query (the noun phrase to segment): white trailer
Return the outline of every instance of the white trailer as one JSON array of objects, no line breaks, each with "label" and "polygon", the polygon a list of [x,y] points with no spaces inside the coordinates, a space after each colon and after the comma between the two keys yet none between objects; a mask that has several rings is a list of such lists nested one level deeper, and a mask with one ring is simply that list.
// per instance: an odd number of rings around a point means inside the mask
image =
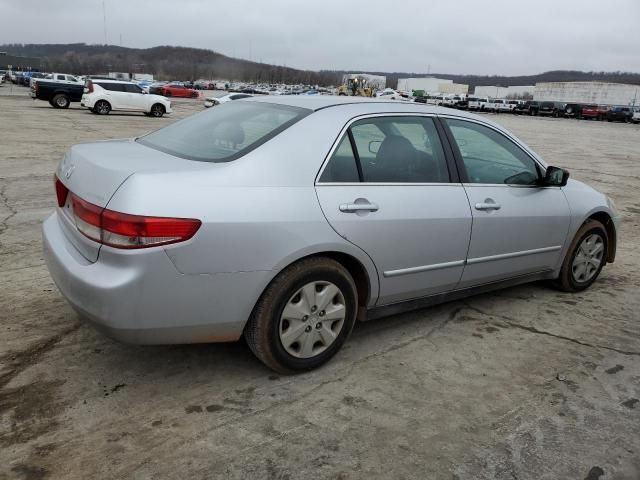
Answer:
[{"label": "white trailer", "polygon": [[534,96],[534,100],[539,101],[549,101],[569,103],[595,104],[600,105],[617,105],[624,106],[640,104],[640,85],[634,85],[604,82],[547,82],[536,84]]}]

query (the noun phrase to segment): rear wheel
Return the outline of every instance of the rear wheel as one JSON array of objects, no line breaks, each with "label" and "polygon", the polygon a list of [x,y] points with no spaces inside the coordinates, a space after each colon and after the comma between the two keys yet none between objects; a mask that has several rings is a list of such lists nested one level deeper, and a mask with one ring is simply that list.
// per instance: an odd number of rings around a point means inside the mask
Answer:
[{"label": "rear wheel", "polygon": [[608,246],[608,237],[604,226],[596,220],[589,220],[579,229],[570,246],[562,266],[561,271],[556,283],[559,288],[568,292],[576,292],[588,288],[597,278],[605,264]]},{"label": "rear wheel", "polygon": [[352,277],[342,265],[332,259],[320,257],[302,260],[292,265],[279,274],[267,288],[259,300],[245,329],[244,336],[252,352],[268,367],[283,374],[304,371],[318,367],[328,361],[340,348],[352,330],[357,312],[357,291]]},{"label": "rear wheel", "polygon": [[58,94],[53,97],[52,102],[54,108],[60,108],[64,109],[68,108],[70,104],[70,100],[69,99],[66,95],[62,94]]},{"label": "rear wheel", "polygon": [[94,107],[94,111],[98,114],[102,115],[106,115],[111,111],[111,107],[109,103],[105,100],[101,100],[96,103]]}]

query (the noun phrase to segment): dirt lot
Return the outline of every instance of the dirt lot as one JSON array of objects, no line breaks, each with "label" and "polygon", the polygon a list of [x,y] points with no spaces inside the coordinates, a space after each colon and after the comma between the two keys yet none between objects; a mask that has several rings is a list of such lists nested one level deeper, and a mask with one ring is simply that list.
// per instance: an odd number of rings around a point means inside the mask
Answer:
[{"label": "dirt lot", "polygon": [[593,289],[578,295],[563,294],[537,283],[357,326],[348,344],[329,365],[315,372],[292,377],[277,377],[254,359],[244,344],[161,347],[126,346],[110,340],[81,323],[59,294],[45,269],[41,253],[40,224],[54,207],[52,172],[66,149],[76,142],[139,135],[202,109],[201,102],[177,100],[175,114],[159,120],[137,115],[94,116],[81,109],[57,110],[21,95],[5,96],[0,92],[0,478],[57,479],[137,478],[248,479],[372,478],[469,479],[639,479],[640,467],[640,126],[505,115],[494,117],[526,141],[552,164],[569,168],[574,176],[613,196],[624,217],[616,264],[607,266]]}]

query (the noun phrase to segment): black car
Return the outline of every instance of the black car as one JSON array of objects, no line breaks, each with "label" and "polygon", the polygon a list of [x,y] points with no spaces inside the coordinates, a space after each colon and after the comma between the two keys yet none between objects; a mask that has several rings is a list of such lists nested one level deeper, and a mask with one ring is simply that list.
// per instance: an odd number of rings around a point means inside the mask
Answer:
[{"label": "black car", "polygon": [[620,121],[628,123],[631,121],[633,114],[631,107],[626,107],[619,106],[615,107],[612,107],[608,112],[606,117],[608,122],[616,121]]},{"label": "black car", "polygon": [[555,102],[549,101],[544,101],[539,104],[538,115],[548,115],[553,116],[558,118],[560,111],[564,111],[564,104],[559,104]]},{"label": "black car", "polygon": [[575,103],[567,103],[564,107],[562,114],[565,118],[575,118],[580,119],[582,110],[584,106],[583,104]]},{"label": "black car", "polygon": [[539,106],[539,102],[530,100],[528,100],[523,103],[516,105],[513,111],[516,114],[524,114],[533,116],[538,114]]}]

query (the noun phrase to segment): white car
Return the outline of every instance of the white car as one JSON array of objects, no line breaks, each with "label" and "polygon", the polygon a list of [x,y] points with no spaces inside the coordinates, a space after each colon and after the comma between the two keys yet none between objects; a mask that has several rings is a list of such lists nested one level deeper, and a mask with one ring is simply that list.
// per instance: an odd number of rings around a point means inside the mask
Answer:
[{"label": "white car", "polygon": [[80,84],[84,82],[81,79],[73,75],[60,73],[53,73],[45,76],[44,79],[48,81],[52,81],[57,83],[68,84]]},{"label": "white car", "polygon": [[634,110],[631,120],[634,124],[636,124],[640,123],[640,107],[639,107]]},{"label": "white car", "polygon": [[468,109],[471,110],[483,111],[486,109],[486,105],[489,103],[489,99],[486,97],[469,97],[468,102]]},{"label": "white car", "polygon": [[166,113],[172,113],[170,100],[162,96],[145,93],[142,88],[132,82],[115,80],[94,79],[87,80],[80,104],[95,113],[105,115],[112,111],[141,112],[148,116],[161,117]]},{"label": "white car", "polygon": [[390,88],[387,88],[382,91],[376,93],[376,97],[378,98],[394,100],[409,101],[408,94],[403,95],[401,92],[394,90]]},{"label": "white car", "polygon": [[215,106],[229,101],[252,97],[254,95],[243,93],[232,93],[219,97],[209,97],[205,99],[204,106],[207,108]]},{"label": "white car", "polygon": [[492,99],[485,105],[485,110],[492,111],[497,113],[502,112],[507,112],[511,111],[511,106],[506,100],[502,99]]}]

